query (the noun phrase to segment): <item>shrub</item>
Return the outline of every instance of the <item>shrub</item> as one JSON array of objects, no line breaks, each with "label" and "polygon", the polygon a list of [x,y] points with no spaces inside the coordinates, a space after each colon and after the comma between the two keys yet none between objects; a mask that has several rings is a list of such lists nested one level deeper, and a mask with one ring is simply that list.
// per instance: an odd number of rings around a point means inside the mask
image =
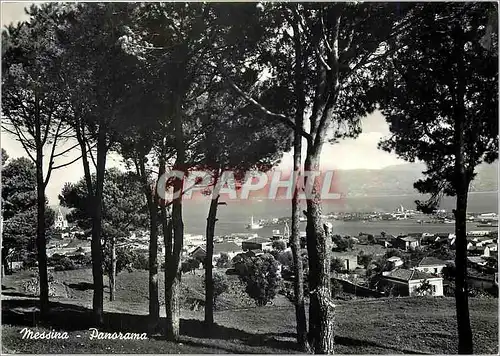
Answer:
[{"label": "shrub", "polygon": [[334,297],[341,293],[343,291],[343,287],[341,283],[338,280],[334,279],[333,278],[331,287],[332,289],[332,296],[334,296]]},{"label": "shrub", "polygon": [[69,258],[65,256],[61,256],[61,257],[54,265],[54,270],[56,271],[60,271],[73,270],[77,268],[76,264]]},{"label": "shrub", "polygon": [[79,266],[84,267],[91,265],[92,261],[91,256],[89,255],[80,255],[76,256],[72,256],[71,259],[75,264]]},{"label": "shrub", "polygon": [[218,258],[216,263],[216,267],[222,268],[226,268],[230,267],[230,259],[228,254],[226,253],[221,253],[220,257]]},{"label": "shrub", "polygon": [[286,242],[282,240],[277,240],[272,243],[272,248],[278,251],[284,251],[286,248]]},{"label": "shrub", "polygon": [[182,261],[181,268],[182,273],[188,273],[188,272],[196,270],[200,266],[200,262],[198,259],[190,258],[189,259],[183,262]]},{"label": "shrub", "polygon": [[[213,273],[213,305],[215,310],[217,307],[217,300],[220,295],[224,293],[229,289],[229,285],[227,277],[224,274],[220,273]],[[205,283],[205,279],[203,282],[204,288],[206,288]]]},{"label": "shrub", "polygon": [[371,263],[373,259],[373,255],[369,255],[361,254],[358,257],[358,264],[362,266],[366,269],[368,268]]},{"label": "shrub", "polygon": [[278,262],[282,264],[284,266],[290,267],[293,266],[293,256],[291,251],[284,251],[279,254],[277,258]]},{"label": "shrub", "polygon": [[37,266],[38,264],[36,256],[37,255],[33,253],[29,253],[25,258],[23,262],[23,268],[26,269],[32,268]]},{"label": "shrub", "polygon": [[421,296],[432,295],[432,286],[429,282],[428,280],[424,280],[421,285],[414,289],[414,291],[417,296]]},{"label": "shrub", "polygon": [[148,256],[144,253],[140,253],[134,252],[134,255],[132,259],[132,265],[131,265],[133,269],[142,270],[149,270],[149,260]]},{"label": "shrub", "polygon": [[337,247],[333,248],[334,251],[340,252],[344,252],[353,248],[353,241],[352,239],[347,237],[343,237],[339,235],[335,235],[331,238]]},{"label": "shrub", "polygon": [[344,263],[340,260],[336,258],[332,258],[330,266],[330,271],[339,273],[343,271],[345,268]]},{"label": "shrub", "polygon": [[[116,274],[120,273],[122,270],[126,269],[131,272],[133,266],[136,262],[139,254],[129,248],[116,248]],[[103,265],[104,269],[104,274],[109,276],[112,270],[112,266],[111,249],[108,243],[104,253],[104,261]]]},{"label": "shrub", "polygon": [[279,266],[277,262],[272,255],[268,254],[261,255],[263,256],[242,258],[235,266],[239,273],[239,277],[245,286],[245,290],[251,299],[252,297],[258,306],[264,306],[275,297],[281,284],[281,278],[278,272]]}]

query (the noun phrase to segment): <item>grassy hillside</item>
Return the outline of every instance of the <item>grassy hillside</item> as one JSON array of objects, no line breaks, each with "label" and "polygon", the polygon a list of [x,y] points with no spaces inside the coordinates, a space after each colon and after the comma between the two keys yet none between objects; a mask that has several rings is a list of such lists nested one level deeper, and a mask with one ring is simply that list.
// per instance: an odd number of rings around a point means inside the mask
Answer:
[{"label": "grassy hillside", "polygon": [[[91,279],[89,270],[56,273],[55,278],[70,290],[77,289],[63,297],[54,298],[54,309],[51,325],[38,328],[37,330],[62,329],[69,331],[70,340],[22,340],[19,331],[25,326],[32,326],[37,317],[33,313],[34,300],[26,299],[21,300],[16,294],[15,281],[19,281],[21,276],[10,276],[2,281],[5,288],[2,304],[2,318],[3,322],[2,343],[4,352],[39,353],[270,353],[296,353],[294,341],[295,321],[293,306],[283,299],[277,300],[275,305],[257,308],[247,300],[240,301],[238,294],[226,295],[226,304],[215,315],[216,327],[206,330],[202,325],[203,310],[193,311],[186,309],[182,310],[181,333],[181,343],[166,342],[159,337],[147,341],[113,340],[89,340],[91,292],[87,284]],[[457,337],[455,315],[455,301],[451,298],[395,298],[391,299],[338,301],[336,313],[336,352],[348,354],[374,354],[417,353],[446,354],[456,353]],[[107,331],[145,332],[147,328],[147,273],[142,271],[120,274],[118,282],[117,302],[105,302]],[[498,352],[498,299],[472,299],[470,303],[476,353],[489,354]],[[200,291],[201,276],[186,275],[184,279],[184,298],[198,296]]]}]

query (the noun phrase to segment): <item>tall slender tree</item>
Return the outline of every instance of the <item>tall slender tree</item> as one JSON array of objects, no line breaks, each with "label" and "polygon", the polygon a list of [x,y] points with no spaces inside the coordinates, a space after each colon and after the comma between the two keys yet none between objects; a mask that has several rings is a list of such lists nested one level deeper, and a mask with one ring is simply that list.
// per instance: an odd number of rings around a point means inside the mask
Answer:
[{"label": "tall slender tree", "polygon": [[212,270],[213,248],[218,206],[221,204],[219,190],[228,178],[235,184],[250,177],[246,174],[253,169],[265,172],[278,162],[284,152],[289,149],[291,135],[282,124],[266,125],[267,117],[257,110],[246,105],[243,100],[234,100],[233,95],[223,83],[219,82],[211,88],[203,100],[204,104],[200,106],[199,110],[204,130],[204,135],[197,148],[201,154],[200,161],[200,169],[211,174],[209,185],[213,185],[206,227],[205,287],[205,323],[209,325],[213,323],[213,279]]},{"label": "tall slender tree", "polygon": [[[138,59],[125,51],[124,46],[128,39],[127,25],[130,19],[129,13],[135,4],[89,3],[63,4],[64,15],[61,19],[57,29],[57,38],[62,71],[59,76],[60,82],[71,108],[69,121],[81,152],[87,190],[92,201],[92,270],[94,283],[93,310],[95,322],[100,325],[103,321],[103,292],[102,245],[101,239],[103,188],[107,154],[115,148],[118,133],[124,128],[120,123],[131,94],[138,65]],[[91,177],[92,167],[96,172],[95,183]]]},{"label": "tall slender tree", "polygon": [[[396,38],[392,44],[394,49],[379,92],[384,95],[380,106],[390,125],[391,136],[380,144],[384,150],[396,152],[400,157],[412,162],[417,159],[426,163],[425,178],[416,182],[414,186],[419,192],[431,195],[427,201],[417,201],[417,207],[425,212],[430,212],[437,207],[443,195],[456,196],[455,218],[456,256],[455,294],[458,331],[458,353],[463,354],[473,354],[473,346],[468,303],[466,218],[469,187],[476,174],[475,169],[481,162],[492,163],[498,156],[498,34],[487,30],[491,5],[487,3],[419,4],[411,15],[418,19],[410,29]],[[489,37],[490,46],[485,48],[481,39]]]},{"label": "tall slender tree", "polygon": [[[315,4],[257,4],[262,12],[261,17],[267,17],[266,25],[268,30],[261,40],[261,45],[253,58],[260,62],[259,68],[270,73],[270,79],[260,86],[261,92],[270,87],[280,88],[290,99],[286,109],[261,104],[258,93],[252,95],[244,88],[240,87],[231,80],[236,74],[232,67],[220,68],[221,73],[237,92],[270,117],[280,121],[300,133],[307,142],[304,172],[318,172],[322,148],[326,141],[334,142],[345,137],[355,137],[360,131],[359,119],[375,108],[370,88],[379,68],[377,64],[389,54],[385,49],[388,40],[408,25],[406,18],[402,14],[405,6],[381,4],[320,3]],[[318,178],[304,178],[311,179],[312,194],[307,200],[307,246],[309,258],[309,284],[310,296],[309,319],[309,343],[316,353],[333,353],[334,336],[333,332],[334,308],[331,298],[329,267],[331,242],[326,233],[321,218],[321,195]],[[309,131],[299,126],[292,116],[298,117],[308,117]],[[291,85],[298,82],[303,84],[295,89]],[[294,81],[294,73],[303,80]]]},{"label": "tall slender tree", "polygon": [[[30,21],[12,25],[2,32],[2,45],[3,49],[2,62],[2,128],[13,136],[20,142],[28,157],[32,160],[36,167],[37,221],[36,243],[40,285],[40,307],[41,317],[45,318],[49,310],[49,297],[46,250],[46,202],[45,191],[54,170],[69,165],[77,160],[61,163],[59,159],[76,146],[70,145],[63,149],[61,145],[67,138],[70,130],[66,124],[66,115],[68,111],[64,96],[60,96],[57,87],[57,75],[60,63],[57,57],[57,47],[54,39],[55,27],[54,22],[49,19],[58,9],[58,4],[45,4],[39,7],[34,5],[29,8]],[[44,161],[44,154],[49,158]]]}]

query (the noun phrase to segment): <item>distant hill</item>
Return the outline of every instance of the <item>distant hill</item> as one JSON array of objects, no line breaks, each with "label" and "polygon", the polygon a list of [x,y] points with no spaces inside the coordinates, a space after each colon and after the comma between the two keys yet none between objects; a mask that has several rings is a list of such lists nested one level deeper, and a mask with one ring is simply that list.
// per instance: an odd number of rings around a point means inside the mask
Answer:
[{"label": "distant hill", "polygon": [[[423,177],[422,171],[426,169],[425,165],[421,163],[410,163],[405,164],[389,166],[379,170],[358,169],[354,170],[340,170],[336,172],[337,178],[338,189],[342,192],[350,196],[368,196],[391,195],[404,195],[417,193],[413,186],[414,182]],[[499,168],[498,161],[491,165],[483,164],[478,167],[476,179],[471,184],[471,191],[498,191],[498,170]]]}]

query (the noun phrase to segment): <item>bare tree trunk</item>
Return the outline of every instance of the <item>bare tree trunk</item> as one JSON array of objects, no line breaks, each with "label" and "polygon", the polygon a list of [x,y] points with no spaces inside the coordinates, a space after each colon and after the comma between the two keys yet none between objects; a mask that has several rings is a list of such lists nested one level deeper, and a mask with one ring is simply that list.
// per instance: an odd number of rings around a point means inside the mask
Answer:
[{"label": "bare tree trunk", "polygon": [[100,126],[99,128],[97,146],[97,156],[96,183],[95,194],[93,198],[94,215],[92,221],[92,239],[91,243],[92,271],[94,284],[93,303],[93,312],[95,323],[99,325],[103,324],[103,269],[102,262],[103,264],[101,237],[102,211],[102,201],[106,159],[107,148],[106,137],[106,131],[104,127]]},{"label": "bare tree trunk", "polygon": [[157,185],[160,178],[165,172],[165,161],[163,155],[159,159],[159,166],[158,179],[154,190],[148,199],[148,203],[150,212],[150,233],[149,256],[149,294],[150,298],[149,303],[150,327],[153,333],[159,324],[159,303],[158,280],[158,260],[157,256],[158,246],[158,206],[159,204],[158,189]]},{"label": "bare tree trunk", "polygon": [[114,301],[115,299],[116,285],[116,265],[117,261],[116,254],[116,242],[114,237],[111,237],[110,242],[111,246],[111,270],[109,274],[109,279],[110,297],[110,301]]},{"label": "bare tree trunk", "polygon": [[464,70],[463,57],[463,32],[458,24],[458,30],[456,34],[456,49],[458,76],[458,81],[454,114],[455,118],[455,126],[454,130],[456,191],[457,195],[456,208],[454,211],[455,219],[456,249],[456,255],[455,259],[456,269],[456,275],[455,279],[456,285],[455,292],[458,335],[458,354],[473,354],[473,347],[472,332],[470,322],[468,299],[467,270],[467,251],[466,228],[467,198],[469,186],[469,181],[465,167],[464,156],[464,146],[465,106],[464,102],[465,84],[463,81],[464,75],[462,74]]},{"label": "bare tree trunk", "polygon": [[[331,296],[330,265],[331,245],[331,241],[326,234],[321,217],[321,187],[319,187],[318,180],[313,177],[305,179],[314,179],[313,187],[311,196],[307,196],[307,247],[309,259],[309,282],[310,296],[309,319],[309,342],[315,353],[324,354],[333,354],[334,346],[334,321],[335,311]],[[319,150],[314,148],[308,148],[308,153],[305,164],[305,172],[319,171]]]},{"label": "bare tree trunk", "polygon": [[[43,175],[43,154],[42,147],[37,147],[36,160],[37,190],[37,233],[36,242],[39,277],[40,305],[40,313],[42,319],[46,319],[49,312],[49,291],[47,265],[45,225],[45,185]],[[37,131],[40,129],[37,126]]]},{"label": "bare tree trunk", "polygon": [[[181,255],[183,246],[184,228],[182,213],[182,202],[183,180],[176,178],[173,182],[173,187],[174,197],[172,203],[173,248],[171,258],[168,262],[168,279],[166,279],[166,288],[165,292],[166,298],[166,319],[167,321],[166,334],[168,340],[177,340],[180,336],[179,331],[180,327],[180,310],[179,297],[181,278]],[[185,155],[184,136],[182,123],[180,97],[177,95],[173,118],[174,122],[175,142],[177,156],[174,168],[178,170],[183,170],[185,163]]]},{"label": "bare tree trunk", "polygon": [[[169,268],[169,264],[172,258],[173,229],[171,216],[167,216],[166,208],[162,205],[161,209],[162,227],[164,239],[165,253],[164,283],[165,291],[165,301],[166,319],[169,319],[168,315],[171,315],[171,303],[172,297],[170,292],[171,284],[170,279]],[[168,335],[168,328],[172,321],[166,320],[166,337],[172,337]]]},{"label": "bare tree trunk", "polygon": [[297,342],[300,350],[308,353],[311,352],[307,337],[307,325],[304,296],[304,274],[302,260],[300,252],[301,247],[300,242],[300,216],[301,212],[299,200],[299,188],[298,184],[300,176],[301,166],[302,135],[300,131],[303,127],[304,111],[306,106],[304,84],[304,64],[302,47],[299,28],[299,20],[294,16],[293,25],[294,34],[295,68],[294,79],[295,93],[297,100],[297,109],[295,115],[294,146],[293,156],[294,166],[294,188],[292,200],[292,215],[290,245],[292,251],[294,280],[295,309],[296,317]]},{"label": "bare tree trunk", "polygon": [[9,252],[7,248],[3,247],[2,248],[2,276],[3,278],[6,274],[10,274],[10,267],[8,261],[8,254]]},{"label": "bare tree trunk", "polygon": [[[211,200],[208,217],[207,216],[206,239],[205,276],[205,323],[210,326],[214,321],[214,300],[213,277],[213,268],[212,263],[214,244],[215,225],[217,220],[216,218],[219,198],[218,194],[216,198]],[[217,181],[218,177],[215,178]]]}]

